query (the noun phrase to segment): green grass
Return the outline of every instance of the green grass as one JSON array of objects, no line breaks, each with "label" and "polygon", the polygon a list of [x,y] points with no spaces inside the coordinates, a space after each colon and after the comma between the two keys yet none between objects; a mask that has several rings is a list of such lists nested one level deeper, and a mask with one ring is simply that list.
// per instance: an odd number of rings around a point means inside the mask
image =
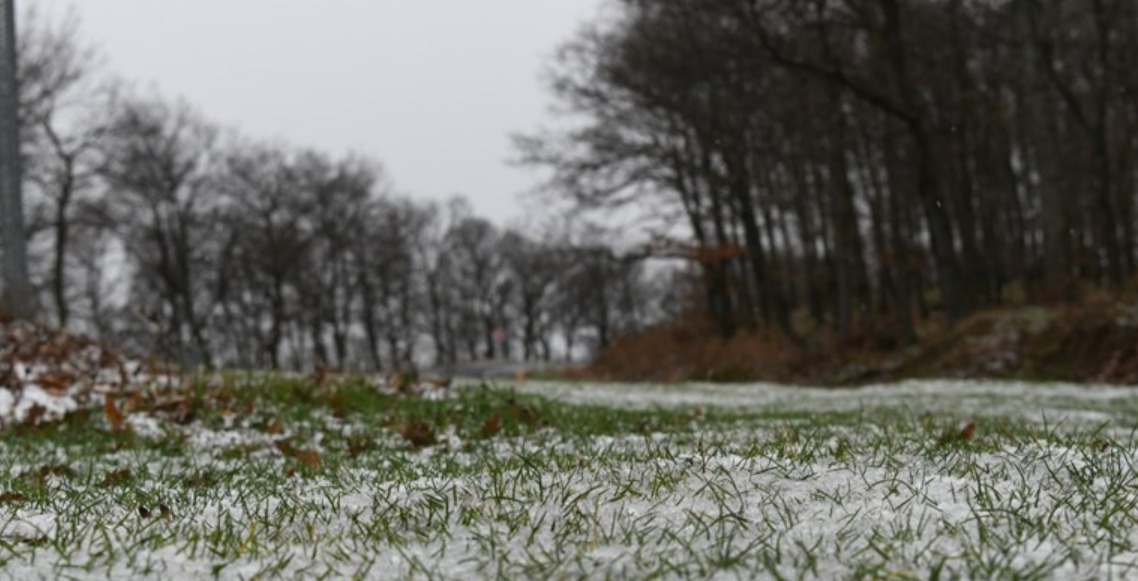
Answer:
[{"label": "green grass", "polygon": [[[469,386],[447,400],[385,395],[360,380],[318,387],[299,379],[230,376],[187,389],[195,413],[189,423],[166,420],[117,431],[101,409],[45,426],[13,428],[0,441],[0,572],[14,578],[101,578],[125,576],[246,579],[301,576],[308,578],[731,578],[984,579],[1123,578],[1138,573],[1138,484],[1133,398],[1107,402],[1058,394],[1048,400],[1059,408],[1115,414],[1107,422],[1040,420],[1008,414],[965,415],[959,401],[909,393],[844,406],[860,396],[789,395],[775,404],[685,407],[582,404],[489,386]],[[1014,404],[996,390],[979,402],[987,410]],[[678,386],[664,391],[680,394],[705,388]]]}]

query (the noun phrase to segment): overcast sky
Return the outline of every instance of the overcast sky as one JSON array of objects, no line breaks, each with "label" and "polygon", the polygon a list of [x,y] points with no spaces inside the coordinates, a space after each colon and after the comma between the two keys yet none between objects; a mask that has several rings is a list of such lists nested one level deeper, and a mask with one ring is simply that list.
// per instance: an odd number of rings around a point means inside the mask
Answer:
[{"label": "overcast sky", "polygon": [[505,164],[511,154],[509,133],[533,130],[547,119],[550,100],[540,76],[555,48],[598,12],[601,0],[19,0],[16,5],[33,3],[49,16],[62,14],[69,6],[78,12],[83,37],[100,47],[108,60],[108,69],[143,88],[153,88],[168,96],[184,98],[210,118],[253,137],[278,138],[296,145],[317,147],[334,154],[355,151],[382,160],[399,190],[417,197],[443,198],[465,193],[479,212],[501,222],[518,215],[517,195],[533,187],[537,176]]}]

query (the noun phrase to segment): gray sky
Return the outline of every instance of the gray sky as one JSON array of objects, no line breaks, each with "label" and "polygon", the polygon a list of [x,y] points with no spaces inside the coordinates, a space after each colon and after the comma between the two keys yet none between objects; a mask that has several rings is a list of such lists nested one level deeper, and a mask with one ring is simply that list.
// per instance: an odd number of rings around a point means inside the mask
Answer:
[{"label": "gray sky", "polygon": [[73,6],[80,18],[83,38],[99,46],[108,59],[108,69],[145,89],[154,88],[169,97],[183,97],[210,118],[255,138],[278,138],[296,145],[317,147],[337,155],[352,151],[382,160],[399,189],[414,196],[441,199],[460,193],[467,195],[478,212],[501,222],[520,214],[516,195],[531,188],[538,176],[504,163],[511,155],[509,133],[531,130],[548,120],[549,97],[540,75],[557,46],[598,12],[602,0],[17,0],[17,5],[33,2],[51,17]]}]

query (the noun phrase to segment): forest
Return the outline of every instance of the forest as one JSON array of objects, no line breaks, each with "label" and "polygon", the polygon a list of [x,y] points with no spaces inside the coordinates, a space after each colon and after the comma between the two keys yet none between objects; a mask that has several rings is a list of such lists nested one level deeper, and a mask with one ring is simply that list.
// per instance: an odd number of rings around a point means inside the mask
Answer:
[{"label": "forest", "polygon": [[678,0],[667,2],[624,0],[614,21],[596,23],[563,48],[552,73],[554,96],[575,121],[570,128],[535,133],[518,140],[526,161],[552,171],[550,186],[588,206],[655,206],[665,218],[653,240],[662,252],[681,245],[702,280],[701,312],[724,337],[742,330],[775,329],[793,343],[821,330],[841,337],[870,331],[886,344],[902,346],[918,341],[918,323],[938,316],[950,326],[981,309],[1012,303],[1078,300],[1085,289],[1120,289],[1135,273],[1135,152],[1138,116],[1138,4],[1128,0]]},{"label": "forest", "polygon": [[252,139],[213,122],[189,104],[141,91],[103,71],[98,51],[82,43],[82,30],[75,18],[54,22],[31,15],[25,19],[20,41],[21,110],[29,263],[41,321],[52,326],[88,333],[136,351],[197,367],[375,370],[396,370],[473,360],[514,358],[527,361],[578,358],[605,348],[617,335],[645,324],[653,315],[655,293],[640,261],[626,259],[606,243],[604,233],[568,221],[506,229],[474,213],[466,200],[428,201],[399,192],[378,161],[359,154],[336,157],[314,149]]},{"label": "forest", "polygon": [[978,311],[1010,304],[1077,302],[1090,289],[1111,293],[1129,285],[1135,272],[1135,149],[1138,144],[1138,6],[1127,0],[611,0],[606,11],[565,42],[549,65],[548,86],[559,122],[515,137],[518,164],[543,173],[542,196],[570,202],[575,216],[629,210],[645,217],[643,231],[613,233],[598,222],[568,218],[505,228],[474,214],[465,200],[425,201],[399,191],[377,160],[250,138],[211,121],[189,104],[142,91],[106,72],[76,23],[27,19],[20,45],[21,107],[29,249],[41,320],[186,363],[205,367],[392,369],[490,359],[542,361],[588,358],[628,334],[663,325],[705,324],[719,337],[761,333],[802,349],[824,337],[872,336],[876,344],[895,349],[920,342],[922,325],[935,320],[950,328]]}]

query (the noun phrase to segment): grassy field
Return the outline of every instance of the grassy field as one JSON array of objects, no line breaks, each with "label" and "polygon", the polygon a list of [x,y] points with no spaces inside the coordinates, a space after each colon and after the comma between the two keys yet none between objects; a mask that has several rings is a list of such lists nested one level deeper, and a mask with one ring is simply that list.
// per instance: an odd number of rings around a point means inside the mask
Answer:
[{"label": "grassy field", "polygon": [[464,386],[440,398],[383,393],[366,382],[227,376],[163,394],[119,398],[44,425],[11,425],[0,442],[0,575],[14,579],[199,578],[537,579],[618,578],[703,579],[1138,579],[1138,392],[1108,387],[927,382],[834,391],[755,385],[740,386],[537,383]]}]

